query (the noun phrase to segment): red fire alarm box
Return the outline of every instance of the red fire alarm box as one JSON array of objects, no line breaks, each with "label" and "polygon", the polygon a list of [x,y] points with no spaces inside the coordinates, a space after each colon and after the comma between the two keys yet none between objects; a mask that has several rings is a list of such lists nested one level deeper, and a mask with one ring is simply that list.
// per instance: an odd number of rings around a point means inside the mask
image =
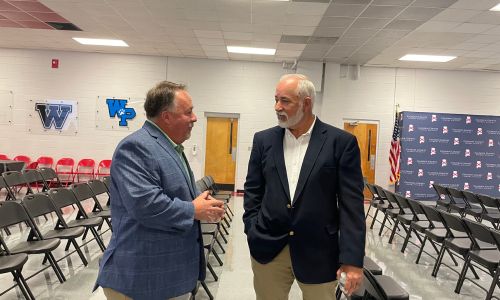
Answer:
[{"label": "red fire alarm box", "polygon": [[51,62],[52,68],[58,69],[57,68],[59,67],[59,60],[57,59],[52,59],[52,64]]}]

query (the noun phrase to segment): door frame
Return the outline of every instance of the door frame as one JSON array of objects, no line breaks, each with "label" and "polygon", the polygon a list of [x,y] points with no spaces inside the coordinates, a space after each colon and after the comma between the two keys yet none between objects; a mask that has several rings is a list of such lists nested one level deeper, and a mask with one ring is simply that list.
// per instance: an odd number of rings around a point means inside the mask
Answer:
[{"label": "door frame", "polygon": [[204,150],[203,153],[204,153],[201,167],[202,175],[205,174],[206,150],[206,142],[207,138],[206,134],[208,125],[208,117],[217,118],[232,118],[238,120],[237,136],[237,140],[236,147],[237,149],[235,157],[235,182],[234,184],[236,189],[238,175],[238,155],[240,143],[240,130],[241,126],[240,119],[240,113],[231,113],[213,112],[209,112],[205,111],[203,121],[203,137],[202,146]]},{"label": "door frame", "polygon": [[380,151],[380,131],[381,133],[380,124],[380,120],[371,119],[353,118],[343,118],[342,121],[342,127],[341,129],[343,130],[344,123],[353,123],[353,122],[369,124],[373,124],[377,125],[377,133],[376,140],[377,148],[376,146],[377,152],[375,158],[375,168],[374,183],[376,183],[377,179],[377,171],[379,168],[378,159]]}]

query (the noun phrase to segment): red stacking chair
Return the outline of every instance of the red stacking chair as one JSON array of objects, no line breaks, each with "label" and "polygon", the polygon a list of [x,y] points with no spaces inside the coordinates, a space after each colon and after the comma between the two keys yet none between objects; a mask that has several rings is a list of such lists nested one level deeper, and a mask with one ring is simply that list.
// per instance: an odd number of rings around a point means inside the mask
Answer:
[{"label": "red stacking chair", "polygon": [[78,163],[76,170],[74,173],[75,177],[76,177],[74,181],[79,182],[83,180],[86,181],[94,179],[95,171],[95,161],[92,159],[87,159],[81,159]]},{"label": "red stacking chair", "polygon": [[55,168],[55,170],[61,182],[62,183],[66,186],[67,186],[73,183],[74,179],[74,160],[71,158],[62,158],[57,161]]},{"label": "red stacking chair", "polygon": [[37,159],[38,165],[38,167],[53,168],[54,160],[52,157],[44,156],[42,156]]},{"label": "red stacking chair", "polygon": [[26,167],[25,169],[37,169],[38,166],[38,162],[36,161],[29,163]]},{"label": "red stacking chair", "polygon": [[27,156],[23,155],[19,155],[13,158],[13,160],[17,161],[21,161],[25,163],[26,167],[27,166],[31,163],[31,158]]},{"label": "red stacking chair", "polygon": [[108,176],[110,175],[111,160],[101,160],[98,165],[96,174],[95,175],[96,179],[97,178]]},{"label": "red stacking chair", "polygon": [[0,154],[0,160],[9,160],[8,156],[4,154]]}]

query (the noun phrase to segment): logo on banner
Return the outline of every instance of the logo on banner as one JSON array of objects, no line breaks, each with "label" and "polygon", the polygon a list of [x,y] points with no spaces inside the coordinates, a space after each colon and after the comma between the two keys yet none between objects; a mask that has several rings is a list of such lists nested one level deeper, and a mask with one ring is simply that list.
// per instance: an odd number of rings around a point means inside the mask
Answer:
[{"label": "logo on banner", "polygon": [[407,161],[407,165],[412,165],[413,163],[412,158],[410,157],[408,157]]},{"label": "logo on banner", "polygon": [[421,144],[425,143],[425,137],[424,136],[420,136],[419,139],[419,144]]},{"label": "logo on banner", "polygon": [[470,124],[472,121],[470,116],[466,116],[466,124]]},{"label": "logo on banner", "polygon": [[486,179],[488,180],[492,180],[493,179],[493,175],[490,171],[489,173],[488,171]]},{"label": "logo on banner", "polygon": [[414,131],[414,127],[411,123],[410,125],[409,123],[408,132],[413,132]]},{"label": "logo on banner", "polygon": [[58,130],[62,130],[69,116],[73,110],[73,105],[69,104],[64,104],[42,103],[35,103],[35,110],[38,111],[42,124],[45,129],[49,129],[53,127]]},{"label": "logo on banner", "polygon": [[478,169],[482,167],[481,161],[477,161],[476,164],[476,168]]},{"label": "logo on banner", "polygon": [[493,147],[494,146],[494,142],[493,139],[489,139],[488,142],[488,147]]},{"label": "logo on banner", "polygon": [[423,169],[418,169],[418,177],[420,177],[424,176],[424,172]]},{"label": "logo on banner", "polygon": [[458,178],[458,171],[453,171],[452,174],[452,178]]},{"label": "logo on banner", "polygon": [[447,159],[442,159],[441,166],[442,164],[442,168],[443,167],[447,166]]},{"label": "logo on banner", "polygon": [[405,193],[405,197],[408,198],[412,197],[411,196],[411,191],[406,191]]},{"label": "logo on banner", "polygon": [[469,183],[467,182],[464,183],[464,188],[462,189],[467,190],[469,189]]},{"label": "logo on banner", "polygon": [[437,121],[437,117],[434,113],[431,117],[431,122],[436,122]]},{"label": "logo on banner", "polygon": [[447,126],[443,126],[442,133],[443,131],[443,135],[444,134],[448,133],[448,127]]},{"label": "logo on banner", "polygon": [[429,181],[429,188],[433,188],[434,181],[430,180],[432,181]]},{"label": "logo on banner", "polygon": [[128,126],[128,121],[134,119],[136,115],[135,109],[126,107],[129,100],[123,99],[106,99],[106,103],[108,107],[109,117],[112,118],[117,117],[120,119],[119,126]]},{"label": "logo on banner", "polygon": [[465,149],[465,157],[470,157],[471,156],[470,149]]},{"label": "logo on banner", "polygon": [[453,145],[459,145],[460,143],[459,138],[454,138]]},{"label": "logo on banner", "polygon": [[430,151],[430,155],[435,155],[436,154],[436,150],[433,146]]},{"label": "logo on banner", "polygon": [[477,135],[482,135],[483,133],[482,128],[478,128],[477,131]]}]

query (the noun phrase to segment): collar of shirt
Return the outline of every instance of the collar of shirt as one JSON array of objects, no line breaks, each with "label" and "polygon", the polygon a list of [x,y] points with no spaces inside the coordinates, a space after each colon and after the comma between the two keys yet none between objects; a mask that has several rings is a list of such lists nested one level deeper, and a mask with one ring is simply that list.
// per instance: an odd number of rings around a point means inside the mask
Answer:
[{"label": "collar of shirt", "polygon": [[163,134],[173,147],[179,154],[182,154],[184,149],[183,145],[181,144],[177,144],[171,140],[169,136],[155,123],[152,121],[148,119],[146,121],[153,125],[155,127]]}]

